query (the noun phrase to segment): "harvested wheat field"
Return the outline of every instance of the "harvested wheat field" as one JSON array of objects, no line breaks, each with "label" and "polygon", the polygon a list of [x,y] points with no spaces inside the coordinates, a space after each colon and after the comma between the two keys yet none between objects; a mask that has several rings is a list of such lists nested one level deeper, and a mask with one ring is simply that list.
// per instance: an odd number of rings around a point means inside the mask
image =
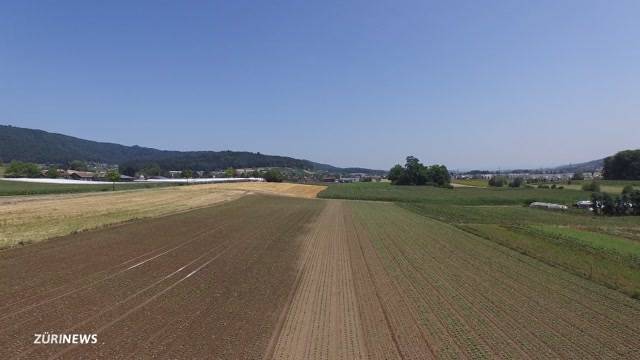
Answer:
[{"label": "harvested wheat field", "polygon": [[266,194],[289,196],[305,198],[317,198],[318,193],[326,189],[326,186],[318,185],[306,185],[291,183],[245,182],[239,182],[237,183],[224,183],[212,185],[216,188],[224,189],[249,191]]},{"label": "harvested wheat field", "polygon": [[[407,211],[392,204],[268,196],[252,194],[216,206],[89,231],[0,252],[0,271],[7,276],[0,278],[0,358],[135,358],[402,359],[448,358],[633,358],[640,347],[640,303],[630,298],[452,227]],[[34,334],[97,334],[97,344],[34,344]]]},{"label": "harvested wheat field", "polygon": [[252,192],[256,192],[298,197],[313,197],[324,188],[320,186],[274,183],[238,183],[234,184],[208,184],[125,191],[58,195],[0,197],[0,248],[38,241],[53,237],[66,235],[75,232],[135,219],[154,217],[207,206],[235,199]]}]

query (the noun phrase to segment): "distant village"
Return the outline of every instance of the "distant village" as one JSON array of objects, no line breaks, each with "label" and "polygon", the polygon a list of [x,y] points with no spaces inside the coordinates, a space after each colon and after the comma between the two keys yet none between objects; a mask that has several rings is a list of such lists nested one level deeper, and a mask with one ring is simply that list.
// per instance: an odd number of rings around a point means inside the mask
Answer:
[{"label": "distant village", "polygon": [[495,177],[500,176],[510,179],[520,178],[527,182],[535,183],[538,182],[563,182],[578,178],[582,180],[597,180],[602,179],[602,167],[591,172],[564,172],[560,173],[549,171],[550,172],[541,171],[537,172],[525,171],[507,171],[503,172],[499,171],[481,171],[459,172],[452,172],[451,175],[452,179],[481,179],[488,180]]},{"label": "distant village", "polygon": [[[119,169],[118,165],[92,162],[85,162],[76,160],[63,167],[59,165],[49,164],[20,163],[13,167],[21,170],[4,174],[8,177],[51,178],[91,181],[111,181],[110,172],[116,172],[119,176],[119,181],[124,182],[142,180],[156,180],[194,178],[235,178],[264,177],[268,174],[276,174],[281,180],[303,183],[316,183],[320,182],[329,183],[377,182],[386,181],[384,176],[363,173],[334,173],[326,171],[313,171],[304,169],[271,167],[239,168],[229,168],[222,170],[207,171],[175,170],[163,171],[157,168],[150,171],[141,170],[131,174],[125,174],[126,170]],[[7,164],[10,170],[12,164]]]},{"label": "distant village", "polygon": [[[129,181],[155,179],[204,178],[261,177],[268,172],[276,171],[283,180],[302,183],[319,183],[387,182],[386,174],[376,175],[361,172],[345,173],[335,173],[321,170],[315,171],[305,169],[265,167],[229,169],[209,171],[175,170],[157,171],[147,173],[143,170],[132,174],[126,174],[120,171],[117,165],[102,163],[75,161],[62,168],[56,165],[38,164],[29,164],[33,169],[27,177],[39,177],[60,178],[74,180],[101,181],[108,180],[109,171],[115,171],[120,174],[119,181]],[[577,179],[584,180],[598,180],[602,178],[602,168],[593,171],[576,173],[570,172],[559,172],[540,170],[536,171],[532,170],[497,171],[476,170],[463,172],[454,170],[450,174],[452,179],[462,180],[469,179],[481,179],[488,180],[495,177],[502,177],[508,179],[521,179],[527,183],[564,182]]]}]

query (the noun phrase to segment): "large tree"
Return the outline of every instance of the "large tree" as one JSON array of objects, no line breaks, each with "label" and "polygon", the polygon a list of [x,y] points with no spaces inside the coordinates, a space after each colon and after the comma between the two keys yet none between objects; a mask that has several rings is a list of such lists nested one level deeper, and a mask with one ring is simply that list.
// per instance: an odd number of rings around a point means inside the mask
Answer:
[{"label": "large tree", "polygon": [[441,186],[449,184],[450,180],[450,175],[447,168],[443,165],[424,166],[415,156],[408,156],[404,167],[397,165],[390,169],[388,176],[388,179],[395,185],[424,185],[429,184]]},{"label": "large tree", "polygon": [[36,164],[32,163],[16,161],[12,161],[6,169],[5,174],[6,177],[23,177],[32,178],[40,176],[40,169]]},{"label": "large tree", "polygon": [[636,150],[629,150],[621,151],[612,156],[605,159],[603,173],[604,178],[608,180],[640,180],[640,149]]}]

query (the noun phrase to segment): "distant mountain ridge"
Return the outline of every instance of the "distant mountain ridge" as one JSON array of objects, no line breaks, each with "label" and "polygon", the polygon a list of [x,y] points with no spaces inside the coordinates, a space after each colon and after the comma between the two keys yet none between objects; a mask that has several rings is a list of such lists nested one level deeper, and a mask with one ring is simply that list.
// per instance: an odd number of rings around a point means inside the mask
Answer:
[{"label": "distant mountain ridge", "polygon": [[136,146],[127,146],[119,144],[86,140],[66,135],[39,130],[4,125],[0,125],[0,160],[7,162],[15,160],[45,164],[62,164],[77,160],[132,166],[141,168],[148,164],[156,164],[165,169],[219,170],[230,167],[239,168],[266,167],[286,167],[302,169],[345,173],[349,172],[378,173],[383,171],[361,168],[342,168],[291,157],[268,155],[243,151],[172,151]]},{"label": "distant mountain ridge", "polygon": [[564,165],[558,166],[551,169],[558,172],[574,173],[577,172],[593,172],[597,170],[602,169],[604,165],[604,158],[599,159],[581,163]]}]

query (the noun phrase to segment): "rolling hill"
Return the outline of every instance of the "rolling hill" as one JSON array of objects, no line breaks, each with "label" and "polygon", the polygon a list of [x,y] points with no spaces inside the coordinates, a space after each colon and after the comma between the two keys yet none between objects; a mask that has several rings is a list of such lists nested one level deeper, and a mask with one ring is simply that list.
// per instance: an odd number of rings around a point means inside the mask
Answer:
[{"label": "rolling hill", "polygon": [[138,146],[128,146],[112,143],[91,141],[65,135],[38,130],[4,125],[0,125],[0,160],[7,162],[15,160],[45,164],[63,164],[76,160],[80,160],[140,168],[152,164],[156,164],[163,169],[217,170],[230,167],[239,168],[262,167],[285,167],[312,170],[319,170],[340,173],[356,172],[371,173],[378,173],[382,171],[359,168],[342,168],[295,158],[240,151],[170,151]]},{"label": "rolling hill", "polygon": [[594,160],[586,162],[574,164],[563,165],[552,168],[552,170],[559,172],[564,172],[568,173],[573,172],[592,172],[602,168],[604,165],[604,158],[602,159]]}]

